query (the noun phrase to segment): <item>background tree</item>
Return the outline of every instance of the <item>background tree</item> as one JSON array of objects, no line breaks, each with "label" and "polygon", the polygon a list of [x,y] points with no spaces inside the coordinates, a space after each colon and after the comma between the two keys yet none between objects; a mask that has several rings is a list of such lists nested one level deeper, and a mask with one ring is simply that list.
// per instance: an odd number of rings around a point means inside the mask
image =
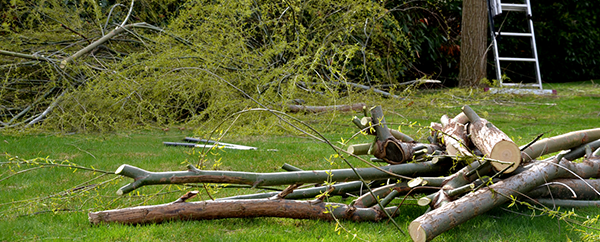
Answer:
[{"label": "background tree", "polygon": [[464,87],[475,87],[480,85],[480,80],[486,76],[486,59],[487,33],[488,28],[487,21],[487,5],[486,1],[480,0],[463,0],[463,15],[461,27],[461,48],[460,61],[459,82],[459,86]]}]

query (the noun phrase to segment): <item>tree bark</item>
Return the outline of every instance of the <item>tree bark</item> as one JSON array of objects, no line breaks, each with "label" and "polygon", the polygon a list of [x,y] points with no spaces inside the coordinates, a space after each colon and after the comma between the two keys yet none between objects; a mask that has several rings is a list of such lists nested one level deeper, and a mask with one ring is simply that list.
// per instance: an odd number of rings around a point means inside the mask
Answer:
[{"label": "tree bark", "polygon": [[522,159],[524,163],[532,160],[543,155],[552,153],[577,147],[590,142],[600,139],[600,128],[576,131],[548,138],[541,139],[524,150],[522,152]]},{"label": "tree bark", "polygon": [[470,121],[469,132],[471,136],[471,140],[480,151],[488,158],[489,158],[505,162],[513,163],[512,167],[507,168],[510,164],[495,162],[491,164],[499,171],[504,171],[504,173],[510,173],[516,169],[521,162],[521,152],[516,144],[502,131],[486,120],[479,117],[469,106],[465,105],[463,111]]},{"label": "tree bark", "polygon": [[[377,205],[371,208],[357,208],[345,204],[333,203],[326,203],[319,200],[309,201],[302,201],[279,199],[252,199],[246,200],[203,201],[199,202],[178,202],[166,204],[136,207],[95,212],[89,212],[88,217],[91,224],[109,223],[136,224],[159,223],[172,220],[205,220],[229,218],[279,217],[283,218],[333,220],[333,216],[338,219],[356,221],[379,221],[387,217]],[[397,207],[389,207],[385,209],[392,213]]]},{"label": "tree bark", "polygon": [[[355,181],[359,179],[351,169],[341,169],[329,171],[309,171],[287,172],[263,173],[227,171],[200,170],[192,166],[188,166],[189,171],[151,172],[125,164],[121,166],[116,170],[115,174],[126,176],[134,179],[135,181],[122,187],[116,192],[120,195],[125,194],[145,185],[170,184],[201,183],[213,183],[246,184],[254,186],[287,185],[299,183],[320,183],[329,180],[338,182]],[[447,170],[450,164],[446,164],[427,162],[421,162],[419,163],[411,163],[373,168],[359,168],[355,170],[366,180],[374,180],[381,179],[396,178],[395,174],[407,176],[415,176],[426,175],[430,176],[441,175]]]},{"label": "tree bark", "polygon": [[596,179],[579,179],[576,178],[572,179],[555,179],[545,185],[540,186],[527,193],[527,196],[531,198],[544,198],[565,199],[588,200],[593,200],[600,199],[600,194],[596,193],[600,190],[600,180]]},{"label": "tree bark", "polygon": [[464,87],[477,87],[481,86],[481,80],[486,77],[486,53],[488,32],[487,15],[488,14],[486,1],[478,0],[464,0],[461,25],[461,45],[459,79],[459,86]]},{"label": "tree bark", "polygon": [[441,118],[442,129],[439,131],[443,131],[443,140],[446,147],[446,150],[449,155],[455,155],[470,156],[472,155],[466,146],[467,134],[465,128],[465,124],[469,121],[466,115],[462,112],[453,119],[448,118],[448,116],[444,115]]},{"label": "tree bark", "polygon": [[448,203],[441,207],[423,215],[411,222],[409,226],[409,232],[413,241],[429,241],[444,232],[474,217],[484,213],[497,206],[502,204],[519,195],[528,192],[534,188],[556,178],[567,177],[573,177],[575,176],[563,168],[566,168],[584,178],[597,177],[600,175],[600,157],[595,156],[587,159],[582,163],[573,163],[563,158],[560,162],[555,160],[535,163],[531,168],[527,170],[496,183],[490,186],[468,194],[455,201]]}]

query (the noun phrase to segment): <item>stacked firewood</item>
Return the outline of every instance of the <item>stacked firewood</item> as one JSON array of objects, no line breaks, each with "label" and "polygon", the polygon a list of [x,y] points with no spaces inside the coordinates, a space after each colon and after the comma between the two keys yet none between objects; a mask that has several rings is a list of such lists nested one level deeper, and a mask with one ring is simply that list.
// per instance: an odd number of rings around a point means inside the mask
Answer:
[{"label": "stacked firewood", "polygon": [[[530,204],[570,206],[591,206],[600,204],[596,199],[600,198],[600,181],[591,179],[600,177],[600,128],[572,132],[554,137],[542,139],[537,138],[525,146],[519,147],[503,132],[491,123],[480,117],[469,106],[464,106],[461,113],[453,118],[442,116],[441,123],[432,123],[430,127],[432,133],[428,144],[418,143],[414,139],[387,126],[380,106],[372,108],[362,119],[355,117],[353,121],[363,132],[377,136],[373,143],[352,145],[346,150],[337,149],[342,157],[372,155],[371,161],[388,162],[387,166],[326,171],[306,171],[287,165],[283,167],[289,172],[262,173],[200,170],[190,165],[187,171],[165,172],[150,172],[126,164],[117,169],[116,174],[133,178],[133,182],[119,189],[117,194],[124,194],[146,185],[200,183],[222,183],[245,184],[253,188],[278,185],[290,185],[281,192],[251,194],[198,202],[185,202],[193,193],[188,193],[173,203],[95,212],[89,214],[90,223],[115,222],[132,224],[153,223],[176,219],[216,219],[234,217],[279,217],[328,220],[343,219],[358,221],[377,221],[390,217],[396,216],[397,206],[388,206],[398,196],[419,194],[418,205],[430,207],[427,212],[410,223],[408,231],[414,241],[428,241],[456,226],[499,205],[516,200],[526,200]],[[365,193],[349,204],[331,203],[323,201],[328,196]],[[556,152],[561,153],[542,160],[535,159]],[[585,156],[583,162],[572,161]],[[314,200],[296,200],[308,198]]]}]

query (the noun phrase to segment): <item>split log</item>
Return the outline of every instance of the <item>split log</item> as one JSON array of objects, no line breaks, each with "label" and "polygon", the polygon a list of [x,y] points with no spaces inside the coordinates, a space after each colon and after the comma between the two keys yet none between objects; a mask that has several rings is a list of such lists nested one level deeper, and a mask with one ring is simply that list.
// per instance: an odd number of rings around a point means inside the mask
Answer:
[{"label": "split log", "polygon": [[[229,218],[278,217],[300,219],[316,219],[330,221],[336,218],[341,220],[362,221],[380,221],[388,217],[377,205],[371,208],[356,208],[345,204],[333,203],[326,203],[319,200],[311,201],[303,201],[280,199],[273,200],[267,199],[251,199],[246,200],[203,201],[199,202],[180,202],[158,205],[144,206],[95,212],[89,212],[88,217],[91,224],[109,223],[136,224],[159,223],[174,220],[205,220]],[[397,207],[387,207],[388,212],[392,213]]]},{"label": "split log", "polygon": [[429,241],[444,232],[470,219],[510,200],[511,198],[527,192],[538,186],[556,178],[567,177],[574,177],[571,171],[584,178],[597,177],[600,175],[600,157],[594,156],[587,159],[582,163],[573,163],[563,158],[559,163],[556,159],[536,163],[529,169],[520,173],[498,182],[490,186],[468,194],[458,199],[421,216],[410,223],[409,227],[409,232],[413,241]]},{"label": "split log", "polygon": [[[352,169],[339,169],[335,170],[284,172],[266,173],[243,172],[229,171],[200,170],[191,165],[188,167],[189,171],[151,172],[125,164],[115,170],[115,174],[133,178],[135,181],[122,187],[116,193],[120,195],[125,194],[145,185],[170,184],[201,183],[213,183],[246,184],[255,187],[260,186],[283,185],[287,185],[299,183],[320,183],[329,180],[337,182],[355,181],[359,179],[356,174]],[[402,176],[442,175],[448,168],[451,164],[443,164],[439,162],[435,164],[431,162],[422,162],[418,163],[410,163],[380,167],[372,168],[359,168],[355,170],[366,180],[371,180],[395,178]]]},{"label": "split log", "polygon": [[[503,132],[486,120],[479,117],[469,106],[465,105],[462,110],[472,123],[469,126],[469,134],[471,135],[471,139],[475,146],[488,158],[506,162],[510,164],[494,162],[492,164],[496,170],[505,172],[506,173],[510,173],[516,169],[521,162],[521,152],[518,146]],[[512,168],[504,169],[510,165],[512,162]]]},{"label": "split log", "polygon": [[461,112],[461,113],[451,120],[448,116],[444,115],[441,117],[441,121],[442,127],[440,131],[442,131],[443,143],[445,144],[447,153],[450,155],[457,155],[470,156],[472,155],[466,146],[467,134],[465,129],[465,125],[469,120],[465,114]]},{"label": "split log", "polygon": [[336,111],[346,112],[351,111],[356,111],[364,109],[362,108],[367,104],[361,103],[356,103],[358,104],[345,105],[341,105],[321,106],[312,106],[298,105],[294,105],[292,104],[287,106],[289,111],[293,113],[303,112],[318,113]]},{"label": "split log", "polygon": [[532,160],[543,155],[552,153],[557,152],[562,150],[566,150],[600,139],[600,128],[591,129],[576,131],[556,136],[549,138],[545,138],[538,141],[522,151],[522,158],[524,163]]}]

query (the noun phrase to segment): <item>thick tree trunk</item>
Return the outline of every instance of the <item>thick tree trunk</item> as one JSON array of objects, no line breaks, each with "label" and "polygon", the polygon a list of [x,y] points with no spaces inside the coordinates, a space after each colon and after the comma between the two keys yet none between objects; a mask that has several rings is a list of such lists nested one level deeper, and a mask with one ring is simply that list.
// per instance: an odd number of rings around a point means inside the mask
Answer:
[{"label": "thick tree trunk", "polygon": [[521,152],[516,144],[503,132],[486,120],[479,117],[470,107],[465,105],[463,111],[470,121],[469,131],[472,141],[479,150],[488,158],[510,163],[514,164],[509,168],[507,167],[511,164],[494,162],[491,164],[499,171],[504,171],[504,173],[510,173],[516,169],[521,162]]},{"label": "thick tree trunk", "polygon": [[[371,208],[357,208],[345,204],[331,203],[326,203],[319,200],[309,201],[302,201],[279,199],[252,199],[246,200],[203,201],[199,202],[180,202],[158,205],[144,206],[95,212],[90,212],[88,216],[90,223],[95,224],[117,222],[115,223],[133,224],[159,223],[172,220],[203,220],[231,218],[276,217],[303,219],[333,220],[333,215],[336,219],[358,221],[379,221],[387,217],[377,205]],[[397,207],[389,207],[385,209],[392,213]]]},{"label": "thick tree trunk", "polygon": [[463,0],[463,9],[461,25],[461,44],[460,59],[459,82],[459,86],[464,87],[476,87],[481,86],[481,80],[486,77],[486,53],[488,32],[487,15],[487,5],[486,1],[480,0]]}]

